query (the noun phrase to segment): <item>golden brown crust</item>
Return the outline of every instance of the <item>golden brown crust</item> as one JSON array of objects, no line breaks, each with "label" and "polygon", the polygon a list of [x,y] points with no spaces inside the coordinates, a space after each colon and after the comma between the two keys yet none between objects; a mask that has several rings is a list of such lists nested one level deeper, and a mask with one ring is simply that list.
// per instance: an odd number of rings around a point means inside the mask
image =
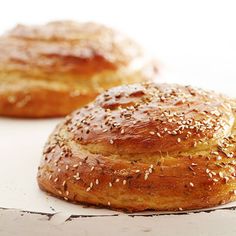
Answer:
[{"label": "golden brown crust", "polygon": [[[117,32],[105,26],[93,23],[77,23],[69,21],[64,21],[60,22],[52,22],[42,26],[29,26],[19,25],[8,33],[0,38],[0,114],[21,117],[44,117],[63,116],[92,100],[95,96],[105,89],[122,84],[144,81],[148,77],[145,71],[150,70],[155,74],[155,64],[150,62],[146,67],[132,67],[137,61],[143,59],[143,53],[139,46],[131,40]],[[26,93],[30,94],[31,100],[20,107],[13,104],[21,103]],[[13,95],[16,99],[16,103],[9,103]],[[81,94],[75,98],[69,94]],[[40,111],[36,105],[40,105],[41,109]],[[16,90],[16,94],[11,94]],[[30,86],[26,85],[30,82]],[[55,109],[55,104],[58,109]]]},{"label": "golden brown crust", "polygon": [[113,88],[98,96],[94,102],[70,115],[59,125],[51,136],[44,150],[44,157],[38,171],[38,181],[40,188],[58,197],[75,202],[82,202],[130,211],[155,210],[176,210],[195,209],[216,206],[236,199],[236,189],[235,124],[235,101],[219,94],[185,86],[166,84],[137,84]]}]

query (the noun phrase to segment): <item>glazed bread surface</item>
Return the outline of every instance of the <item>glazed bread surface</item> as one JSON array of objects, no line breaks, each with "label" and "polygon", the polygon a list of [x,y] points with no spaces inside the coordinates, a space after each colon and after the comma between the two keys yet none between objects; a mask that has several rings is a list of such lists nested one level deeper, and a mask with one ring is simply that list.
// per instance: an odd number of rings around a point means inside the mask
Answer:
[{"label": "glazed bread surface", "polygon": [[0,37],[0,115],[20,117],[48,117],[63,116],[84,105],[91,101],[101,92],[111,87],[118,85],[144,81],[153,78],[156,73],[156,64],[146,59],[142,50],[135,42],[118,32],[105,26],[94,23],[78,23],[70,21],[58,21],[39,26],[33,26],[19,25],[4,35]]},{"label": "glazed bread surface", "polygon": [[64,121],[58,125],[45,146],[43,157],[38,173],[38,183],[41,189],[55,196],[77,203],[84,203],[129,211],[158,210],[185,210],[212,207],[232,201],[236,199],[235,142],[235,115],[236,101],[227,97],[210,91],[172,84],[164,84],[144,83],[113,88],[98,96],[94,102],[78,110],[66,117]]}]

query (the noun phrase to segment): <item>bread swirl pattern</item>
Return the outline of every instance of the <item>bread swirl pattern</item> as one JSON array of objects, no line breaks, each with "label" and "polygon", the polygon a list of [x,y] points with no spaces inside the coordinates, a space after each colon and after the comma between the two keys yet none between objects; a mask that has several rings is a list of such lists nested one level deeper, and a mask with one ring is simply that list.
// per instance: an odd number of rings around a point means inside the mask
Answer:
[{"label": "bread swirl pattern", "polygon": [[102,94],[92,103],[68,116],[56,129],[49,139],[44,151],[44,156],[38,172],[38,181],[40,188],[58,197],[75,202],[81,202],[129,211],[158,210],[176,210],[197,209],[219,205],[236,199],[235,119],[235,100],[212,92],[181,85],[144,83],[117,87],[110,89]]}]

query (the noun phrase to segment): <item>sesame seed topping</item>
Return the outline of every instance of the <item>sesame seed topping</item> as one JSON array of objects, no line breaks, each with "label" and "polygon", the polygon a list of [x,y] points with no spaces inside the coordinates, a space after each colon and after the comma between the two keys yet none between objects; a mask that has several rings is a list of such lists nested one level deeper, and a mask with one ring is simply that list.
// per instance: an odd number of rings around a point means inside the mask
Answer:
[{"label": "sesame seed topping", "polygon": [[85,190],[88,192],[92,189],[89,187]]},{"label": "sesame seed topping", "polygon": [[96,185],[100,184],[99,183],[99,180],[97,178],[95,181]]},{"label": "sesame seed topping", "polygon": [[144,180],[147,180],[149,175],[149,172],[147,172],[146,174],[145,172]]},{"label": "sesame seed topping", "polygon": [[77,180],[81,179],[80,178],[80,175],[78,171],[73,177]]},{"label": "sesame seed topping", "polygon": [[152,134],[150,135],[155,135],[155,132],[152,131],[148,133]]},{"label": "sesame seed topping", "polygon": [[125,185],[127,181],[125,180],[123,180],[123,185]]},{"label": "sesame seed topping", "polygon": [[109,183],[109,187],[112,187],[112,183],[110,181]]},{"label": "sesame seed topping", "polygon": [[108,201],[107,205],[110,206],[112,204]]},{"label": "sesame seed topping", "polygon": [[77,164],[74,164],[73,167],[76,168],[80,165]]},{"label": "sesame seed topping", "polygon": [[224,180],[226,184],[229,180],[229,177],[225,176],[224,179]]},{"label": "sesame seed topping", "polygon": [[177,142],[180,143],[181,141],[180,137],[179,139],[178,137]]},{"label": "sesame seed topping", "polygon": [[138,173],[141,171],[139,170],[134,171],[137,173]]},{"label": "sesame seed topping", "polygon": [[224,176],[223,172],[219,172],[219,175],[222,179]]},{"label": "sesame seed topping", "polygon": [[217,151],[213,151],[212,154],[216,155],[220,155],[219,154]]},{"label": "sesame seed topping", "polygon": [[66,196],[69,196],[69,191],[67,191],[65,192]]},{"label": "sesame seed topping", "polygon": [[118,178],[114,181],[117,183],[121,180]]},{"label": "sesame seed topping", "polygon": [[194,184],[191,182],[188,184],[192,187],[194,187]]},{"label": "sesame seed topping", "polygon": [[95,167],[93,165],[91,168],[91,171],[93,171]]},{"label": "sesame seed topping", "polygon": [[114,142],[111,138],[110,143],[111,144],[115,143]]},{"label": "sesame seed topping", "polygon": [[54,180],[55,184],[58,180],[58,177],[57,176]]}]

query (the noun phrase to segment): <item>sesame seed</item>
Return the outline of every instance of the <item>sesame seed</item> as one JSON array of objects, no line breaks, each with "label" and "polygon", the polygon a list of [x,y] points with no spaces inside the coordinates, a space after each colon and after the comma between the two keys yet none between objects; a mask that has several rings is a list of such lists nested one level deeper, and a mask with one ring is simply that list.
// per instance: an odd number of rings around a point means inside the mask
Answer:
[{"label": "sesame seed", "polygon": [[91,189],[93,187],[93,183],[91,181],[90,186]]},{"label": "sesame seed", "polygon": [[212,154],[216,155],[220,155],[219,154],[217,151],[213,151]]},{"label": "sesame seed", "polygon": [[149,175],[149,172],[147,172],[144,177],[144,180],[147,180]]},{"label": "sesame seed", "polygon": [[197,166],[197,164],[195,163],[191,163],[192,166]]},{"label": "sesame seed", "polygon": [[232,153],[228,153],[227,156],[229,158],[231,158],[235,155]]},{"label": "sesame seed", "polygon": [[177,142],[180,143],[181,141],[180,137],[179,139],[178,137]]},{"label": "sesame seed", "polygon": [[139,170],[134,171],[137,173],[138,173],[141,171]]},{"label": "sesame seed", "polygon": [[111,138],[110,143],[111,144],[115,143],[114,142]]},{"label": "sesame seed", "polygon": [[191,182],[188,184],[192,187],[194,187],[194,184]]},{"label": "sesame seed", "polygon": [[109,187],[112,187],[112,183],[110,181],[109,183]]},{"label": "sesame seed", "polygon": [[81,160],[79,163],[80,167],[82,164]]},{"label": "sesame seed", "polygon": [[229,177],[225,176],[227,177],[224,177],[224,180],[226,184],[229,180]]},{"label": "sesame seed", "polygon": [[80,178],[80,175],[78,171],[73,177],[77,180],[81,179]]},{"label": "sesame seed", "polygon": [[216,174],[216,172],[212,171],[211,170],[211,174],[215,176]]},{"label": "sesame seed", "polygon": [[80,165],[76,164],[72,166],[74,167],[75,168],[76,168]]},{"label": "sesame seed", "polygon": [[62,192],[59,190],[58,191],[58,192],[61,196]]},{"label": "sesame seed", "polygon": [[114,181],[117,183],[121,180],[118,178]]},{"label": "sesame seed", "polygon": [[97,178],[95,181],[96,185],[100,184],[99,183],[99,180]]},{"label": "sesame seed", "polygon": [[123,185],[125,185],[127,181],[125,180],[123,180]]},{"label": "sesame seed", "polygon": [[214,182],[218,182],[218,179],[214,178],[213,180]]},{"label": "sesame seed", "polygon": [[219,172],[219,175],[222,179],[224,176],[223,172]]},{"label": "sesame seed", "polygon": [[54,180],[55,184],[58,180],[58,177],[57,176]]},{"label": "sesame seed", "polygon": [[152,131],[150,132],[149,133],[149,134],[154,135],[156,133]]},{"label": "sesame seed", "polygon": [[68,198],[66,197],[64,197],[64,200],[68,201]]},{"label": "sesame seed", "polygon": [[69,191],[67,191],[65,192],[66,196],[69,196]]},{"label": "sesame seed", "polygon": [[107,205],[108,203],[108,207],[109,206],[112,204],[108,201]]},{"label": "sesame seed", "polygon": [[67,171],[69,168],[69,166],[67,164],[65,168],[66,168]]},{"label": "sesame seed", "polygon": [[50,173],[49,178],[50,181],[52,179],[52,175]]},{"label": "sesame seed", "polygon": [[179,207],[179,209],[178,207],[179,211],[183,211],[183,208]]},{"label": "sesame seed", "polygon": [[64,180],[62,184],[63,188],[65,186],[66,182],[66,180]]},{"label": "sesame seed", "polygon": [[86,190],[87,192],[91,190],[91,188],[89,186]]},{"label": "sesame seed", "polygon": [[125,129],[121,129],[121,132],[119,133],[124,134],[125,131],[123,130]]},{"label": "sesame seed", "polygon": [[91,168],[91,171],[93,171],[95,167],[93,165]]}]

